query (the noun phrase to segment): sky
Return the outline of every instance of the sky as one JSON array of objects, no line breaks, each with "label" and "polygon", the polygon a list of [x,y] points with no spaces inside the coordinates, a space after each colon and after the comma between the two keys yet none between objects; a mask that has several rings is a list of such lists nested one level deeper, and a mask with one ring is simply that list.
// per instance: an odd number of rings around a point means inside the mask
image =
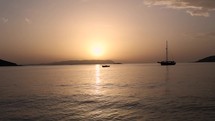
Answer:
[{"label": "sky", "polygon": [[0,0],[0,58],[18,63],[19,64],[42,63],[69,60],[100,59],[109,59],[122,62],[156,62],[165,59],[165,46],[167,40],[169,44],[169,57],[178,62],[187,62],[194,61],[207,56],[215,55],[215,0]]}]

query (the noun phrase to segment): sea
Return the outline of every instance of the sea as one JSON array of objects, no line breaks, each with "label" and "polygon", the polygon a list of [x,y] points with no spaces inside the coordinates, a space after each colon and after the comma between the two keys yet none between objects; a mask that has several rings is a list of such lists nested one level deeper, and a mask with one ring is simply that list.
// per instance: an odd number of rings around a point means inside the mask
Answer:
[{"label": "sea", "polygon": [[57,66],[31,66],[9,67],[0,67],[0,121],[215,121],[215,63],[178,63],[174,66],[161,66],[156,63],[148,63],[146,64],[113,64],[108,68],[104,68],[100,65],[79,65]]}]

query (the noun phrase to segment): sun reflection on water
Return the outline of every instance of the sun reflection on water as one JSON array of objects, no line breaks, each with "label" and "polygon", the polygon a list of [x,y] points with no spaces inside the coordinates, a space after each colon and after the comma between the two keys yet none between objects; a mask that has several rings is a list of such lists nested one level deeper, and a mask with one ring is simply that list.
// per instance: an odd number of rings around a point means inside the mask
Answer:
[{"label": "sun reflection on water", "polygon": [[99,85],[101,81],[100,78],[100,65],[96,65],[95,68],[95,72],[96,70],[95,75],[96,81],[96,85]]},{"label": "sun reflection on water", "polygon": [[101,84],[100,86],[101,81],[100,77],[100,73],[101,69],[100,71],[100,65],[96,65],[95,68],[95,94],[99,94],[102,92],[100,90],[101,86],[100,88]]}]

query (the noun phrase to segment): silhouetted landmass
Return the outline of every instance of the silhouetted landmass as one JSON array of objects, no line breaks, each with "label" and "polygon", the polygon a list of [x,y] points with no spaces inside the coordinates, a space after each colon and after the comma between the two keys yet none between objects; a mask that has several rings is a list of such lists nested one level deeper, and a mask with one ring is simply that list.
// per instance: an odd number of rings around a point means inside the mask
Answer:
[{"label": "silhouetted landmass", "polygon": [[15,63],[3,60],[0,59],[0,66],[19,66]]},{"label": "silhouetted landmass", "polygon": [[204,58],[197,61],[198,62],[215,62],[215,56],[211,56]]},{"label": "silhouetted landmass", "polygon": [[123,64],[121,63],[117,63],[119,62],[115,63],[113,64]]},{"label": "silhouetted landmass", "polygon": [[63,61],[51,63],[45,64],[41,64],[44,65],[77,65],[92,64],[115,64],[115,62],[111,60],[70,60],[68,61]]}]

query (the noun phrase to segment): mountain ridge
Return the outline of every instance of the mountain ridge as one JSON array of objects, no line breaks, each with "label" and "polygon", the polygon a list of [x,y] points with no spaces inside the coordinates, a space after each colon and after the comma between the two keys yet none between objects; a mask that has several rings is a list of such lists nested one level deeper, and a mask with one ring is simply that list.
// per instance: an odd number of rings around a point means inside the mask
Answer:
[{"label": "mountain ridge", "polygon": [[43,64],[39,64],[42,65],[78,65],[93,64],[118,64],[111,60],[68,60],[66,61],[61,61],[49,63]]},{"label": "mountain ridge", "polygon": [[0,59],[0,66],[18,66],[16,63],[7,61],[5,60]]},{"label": "mountain ridge", "polygon": [[200,59],[197,61],[195,62],[215,62],[215,55],[211,56],[209,56],[202,59]]}]

